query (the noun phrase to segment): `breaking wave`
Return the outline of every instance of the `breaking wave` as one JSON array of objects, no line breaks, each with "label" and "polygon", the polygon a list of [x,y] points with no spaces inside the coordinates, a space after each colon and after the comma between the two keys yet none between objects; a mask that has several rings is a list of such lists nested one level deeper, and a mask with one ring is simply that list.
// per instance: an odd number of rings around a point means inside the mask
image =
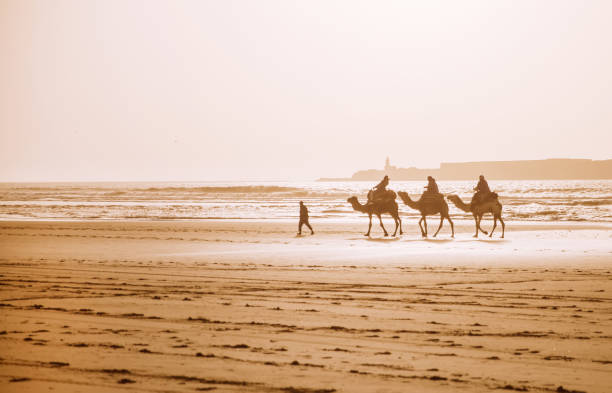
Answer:
[{"label": "breaking wave", "polygon": [[610,199],[604,199],[602,200],[592,200],[574,201],[570,203],[569,204],[569,205],[574,206],[599,206],[612,205],[612,200]]},{"label": "breaking wave", "polygon": [[303,191],[303,189],[294,187],[274,186],[266,186],[253,185],[249,186],[215,186],[193,187],[151,187],[144,189],[144,191],[155,192],[186,192],[209,193],[249,193],[253,194],[254,193],[260,194],[264,193],[283,193]]},{"label": "breaking wave", "polygon": [[[338,182],[328,183],[306,182],[289,182],[181,183],[161,183],[78,183],[0,184],[0,219],[107,219],[154,220],[189,219],[240,219],[295,218],[299,215],[298,201],[303,200],[309,208],[311,217],[328,218],[354,218],[359,216],[345,200],[351,196],[357,196],[364,204],[367,193],[374,182]],[[589,221],[612,222],[612,181],[491,181],[492,189],[500,195],[505,219],[511,220],[550,221]],[[458,194],[465,202],[470,200],[473,182],[439,182],[440,190],[445,194]],[[390,188],[396,191],[404,191],[417,198],[422,193],[425,182],[394,182]],[[400,213],[405,217],[418,217],[418,212],[400,203]],[[452,217],[471,219],[469,215],[449,203]]]}]

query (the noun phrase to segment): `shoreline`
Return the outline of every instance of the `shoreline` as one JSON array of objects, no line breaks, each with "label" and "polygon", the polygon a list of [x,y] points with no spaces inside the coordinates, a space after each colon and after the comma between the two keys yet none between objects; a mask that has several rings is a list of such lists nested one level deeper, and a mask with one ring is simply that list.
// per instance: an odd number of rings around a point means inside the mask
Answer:
[{"label": "shoreline", "polygon": [[[69,219],[65,218],[59,219],[0,219],[0,227],[21,224],[33,224],[39,223],[76,224],[82,223],[93,224],[143,224],[149,223],[153,225],[166,224],[200,224],[205,225],[210,224],[239,223],[259,223],[263,225],[282,224],[286,226],[293,225],[297,227],[299,217],[291,218],[221,218],[159,219]],[[514,231],[545,230],[612,230],[612,223],[606,222],[562,221],[515,221],[505,220],[507,231],[509,227]],[[368,219],[367,215],[357,216],[353,218],[310,218],[311,224],[316,225],[337,225],[348,228],[363,226],[367,227]],[[457,228],[474,227],[474,220],[468,219],[452,219]],[[439,216],[428,216],[428,226],[435,229],[439,223]],[[492,225],[492,219],[490,215],[482,219],[481,227],[489,229]],[[418,218],[410,217],[410,219],[402,218],[402,225],[418,225]],[[393,220],[388,216],[382,216],[386,227],[393,227]],[[379,225],[376,217],[372,217],[372,228]],[[446,220],[443,227],[445,228],[450,225]],[[500,229],[500,223],[497,228]]]},{"label": "shoreline", "polygon": [[[507,223],[505,237],[500,239],[501,229],[499,224],[492,238],[480,233],[478,238],[473,237],[475,229],[474,221],[458,221],[455,225],[455,237],[451,238],[451,228],[446,222],[437,237],[433,237],[439,221],[429,221],[429,236],[423,239],[416,220],[402,223],[404,234],[393,237],[394,226],[390,219],[384,222],[390,236],[384,236],[377,220],[373,220],[371,237],[363,236],[368,226],[367,217],[361,220],[333,222],[311,221],[316,234],[297,236],[297,221],[239,220],[171,221],[17,221],[0,223],[0,256],[36,257],[36,253],[26,251],[32,249],[43,255],[51,251],[56,256],[76,251],[99,260],[102,245],[107,257],[131,259],[134,255],[162,261],[169,258],[181,258],[187,263],[196,263],[201,260],[212,259],[230,264],[251,262],[279,265],[289,263],[316,264],[323,262],[334,265],[357,263],[366,264],[437,266],[533,266],[538,265],[575,266],[577,260],[581,266],[608,266],[612,260],[612,225]],[[491,230],[492,222],[488,221],[481,226],[487,231]]]},{"label": "shoreline", "polygon": [[[138,187],[134,184],[110,184],[105,188],[83,185],[56,187],[45,186],[4,188],[0,205],[0,221],[53,220],[216,220],[268,220],[275,217],[279,220],[290,220],[297,215],[298,201],[303,200],[309,208],[312,219],[330,219],[353,220],[359,216],[347,201],[348,196],[357,195],[363,204],[368,191],[372,184],[363,182],[341,182],[333,183],[301,182],[233,183],[213,182],[209,183],[156,183]],[[497,181],[493,187],[500,196],[504,218],[515,221],[612,223],[612,181]],[[444,195],[455,194],[469,202],[472,195],[473,182],[455,181],[441,186]],[[413,198],[418,198],[422,193],[424,184],[420,181],[394,183],[392,189],[405,191]],[[400,216],[410,219],[418,218],[421,214],[397,200]],[[471,216],[447,201],[451,218],[464,219]]]}]

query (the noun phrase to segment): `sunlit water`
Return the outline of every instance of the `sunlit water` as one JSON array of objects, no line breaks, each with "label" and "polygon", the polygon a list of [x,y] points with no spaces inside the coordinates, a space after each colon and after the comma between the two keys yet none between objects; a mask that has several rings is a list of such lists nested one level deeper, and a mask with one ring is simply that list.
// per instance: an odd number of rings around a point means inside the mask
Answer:
[{"label": "sunlit water", "polygon": [[[367,192],[376,182],[222,182],[190,183],[160,182],[155,183],[11,183],[0,184],[0,219],[183,219],[271,219],[294,218],[299,215],[298,201],[303,200],[308,207],[312,218],[351,219],[359,216],[345,200],[355,194],[364,204]],[[491,188],[499,194],[503,207],[503,216],[510,220],[531,221],[577,221],[612,222],[612,180],[599,181],[490,181]],[[476,181],[439,181],[440,191],[445,194],[457,194],[468,203]],[[426,181],[392,182],[389,189],[408,192],[414,198],[420,196]],[[415,218],[418,212],[404,205],[398,197],[401,215]],[[461,211],[449,202],[452,217],[468,218],[467,214]]]}]

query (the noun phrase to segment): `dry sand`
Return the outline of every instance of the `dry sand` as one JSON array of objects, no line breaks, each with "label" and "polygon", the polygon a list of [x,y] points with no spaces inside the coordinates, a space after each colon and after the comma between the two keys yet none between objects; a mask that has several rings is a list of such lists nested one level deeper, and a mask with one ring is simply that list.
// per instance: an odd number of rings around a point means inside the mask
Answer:
[{"label": "dry sand", "polygon": [[288,392],[483,392],[498,389],[539,392],[610,392],[612,381],[612,227],[605,225],[553,224],[508,224],[505,239],[472,239],[472,222],[458,223],[456,238],[451,240],[446,226],[436,240],[421,240],[415,223],[406,219],[404,237],[384,239],[375,225],[371,240],[362,236],[368,226],[367,221],[314,223],[316,236],[295,237],[295,222],[202,221],[192,222],[0,222],[1,303],[0,312],[0,391],[5,392],[46,391],[75,392],[141,391]]}]

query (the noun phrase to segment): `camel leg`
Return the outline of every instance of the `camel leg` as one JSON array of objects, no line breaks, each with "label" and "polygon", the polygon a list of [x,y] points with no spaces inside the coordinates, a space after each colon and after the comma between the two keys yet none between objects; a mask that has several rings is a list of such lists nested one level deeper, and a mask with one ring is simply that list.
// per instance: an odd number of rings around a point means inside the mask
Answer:
[{"label": "camel leg", "polygon": [[399,223],[398,225],[398,223],[399,217],[397,216],[393,216],[393,217],[395,224],[395,230],[393,236],[394,237],[395,237],[397,233]]},{"label": "camel leg", "polygon": [[496,229],[497,223],[497,217],[495,214],[493,217],[494,221],[492,229],[489,235],[490,239],[492,237],[495,229]]},{"label": "camel leg", "polygon": [[486,235],[488,235],[488,232],[484,230],[481,228],[481,224],[482,218],[484,214],[480,214],[482,215],[479,215],[478,224],[478,229],[483,233]]},{"label": "camel leg", "polygon": [[501,221],[502,229],[502,233],[501,238],[504,238],[505,228],[505,224],[501,216],[501,213],[499,216],[500,223]]},{"label": "camel leg", "polygon": [[388,234],[385,228],[384,227],[382,220],[381,215],[378,215],[379,220],[381,228],[382,228],[384,232],[384,236],[388,236]]},{"label": "camel leg", "polygon": [[473,234],[473,237],[477,238],[478,236],[479,225],[478,218],[476,214],[472,215],[474,216],[475,222],[475,227],[476,231],[474,236]]},{"label": "camel leg", "polygon": [[423,216],[424,225],[425,231],[425,237],[429,236],[428,235],[428,229],[427,225],[426,216]]},{"label": "camel leg", "polygon": [[372,225],[372,215],[369,215],[369,225],[367,233],[366,232],[365,236],[370,236],[371,227]]},{"label": "camel leg", "polygon": [[425,233],[421,224],[424,218],[422,216],[418,223],[422,234],[422,237],[425,237],[426,236]]},{"label": "camel leg", "polygon": [[437,230],[433,236],[435,238],[439,232],[443,225],[444,216],[441,215],[440,218],[440,222],[439,226]]},{"label": "camel leg", "polygon": [[451,237],[454,238],[454,224],[450,217],[451,216],[448,216],[446,217],[449,222],[451,226],[452,233]]},{"label": "camel leg", "polygon": [[399,214],[398,217],[399,225],[400,235],[403,235],[402,226],[402,222],[400,216],[399,218]]}]

